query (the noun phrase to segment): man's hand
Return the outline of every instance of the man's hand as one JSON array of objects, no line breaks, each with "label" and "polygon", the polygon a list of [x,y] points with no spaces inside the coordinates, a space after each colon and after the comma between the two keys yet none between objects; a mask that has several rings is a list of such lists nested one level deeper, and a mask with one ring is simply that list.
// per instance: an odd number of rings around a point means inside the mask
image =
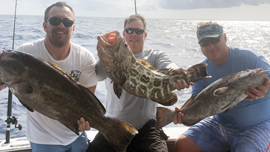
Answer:
[{"label": "man's hand", "polygon": [[89,122],[84,120],[84,118],[79,118],[81,119],[77,121],[78,127],[79,132],[82,132],[86,130],[90,130],[90,127]]},{"label": "man's hand", "polygon": [[180,108],[179,107],[175,107],[175,111],[179,111],[179,113],[178,114],[174,116],[174,124],[182,124],[182,118],[184,118],[184,114],[180,112]]},{"label": "man's hand", "polygon": [[251,100],[261,98],[265,96],[269,90],[270,85],[270,81],[268,77],[266,79],[265,77],[263,84],[260,85],[255,88],[251,86],[249,86],[250,91],[245,93],[248,95],[244,100]]},{"label": "man's hand", "polygon": [[[177,80],[175,87],[178,91],[183,90],[181,89],[189,88],[190,84],[191,86],[195,83],[191,82],[188,84],[184,81],[186,80],[184,80],[180,79],[182,80]],[[183,74],[187,75],[187,70],[184,68],[179,68],[174,70],[178,73],[185,73]]]}]

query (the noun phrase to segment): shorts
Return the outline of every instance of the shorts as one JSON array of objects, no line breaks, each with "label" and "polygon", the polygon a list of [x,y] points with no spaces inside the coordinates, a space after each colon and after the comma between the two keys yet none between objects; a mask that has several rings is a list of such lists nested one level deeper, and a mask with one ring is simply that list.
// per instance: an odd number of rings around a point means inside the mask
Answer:
[{"label": "shorts", "polygon": [[230,150],[232,152],[270,152],[270,121],[266,121],[256,125],[243,129],[235,129],[222,125],[216,121],[213,117],[209,117],[192,126],[185,132],[182,134],[190,138],[205,152],[212,152],[214,151],[225,152]]},{"label": "shorts", "polygon": [[85,152],[87,149],[89,145],[89,141],[87,137],[85,132],[83,132],[75,141],[68,145],[54,145],[38,144],[30,142],[32,150],[32,152]]}]

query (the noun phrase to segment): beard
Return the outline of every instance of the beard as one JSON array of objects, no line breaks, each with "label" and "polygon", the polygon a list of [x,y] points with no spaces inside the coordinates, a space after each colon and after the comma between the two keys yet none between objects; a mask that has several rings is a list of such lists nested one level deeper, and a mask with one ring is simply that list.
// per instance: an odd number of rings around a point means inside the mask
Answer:
[{"label": "beard", "polygon": [[69,36],[69,32],[67,31],[65,31],[65,37],[62,37],[60,38],[55,34],[54,29],[51,34],[48,35],[50,43],[54,46],[59,48],[65,46],[69,41],[71,36]]}]

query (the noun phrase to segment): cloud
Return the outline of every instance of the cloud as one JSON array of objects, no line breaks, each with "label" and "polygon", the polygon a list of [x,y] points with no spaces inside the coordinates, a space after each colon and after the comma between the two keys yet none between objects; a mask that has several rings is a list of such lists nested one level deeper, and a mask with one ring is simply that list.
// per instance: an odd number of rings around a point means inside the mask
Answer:
[{"label": "cloud", "polygon": [[160,0],[158,3],[159,7],[166,9],[179,10],[193,9],[210,8],[225,8],[238,7],[242,5],[242,4],[246,5],[250,5],[257,6],[261,4],[270,4],[270,0]]}]

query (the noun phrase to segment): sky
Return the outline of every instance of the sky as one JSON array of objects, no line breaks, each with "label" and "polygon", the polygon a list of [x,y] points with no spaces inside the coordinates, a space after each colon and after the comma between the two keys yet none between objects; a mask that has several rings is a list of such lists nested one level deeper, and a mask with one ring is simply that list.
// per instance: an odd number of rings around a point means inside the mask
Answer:
[{"label": "sky", "polygon": [[[136,8],[137,12],[147,18],[160,18],[198,20],[225,20],[270,21],[270,0],[136,0]],[[111,17],[124,18],[130,16],[131,14],[135,14],[135,0],[66,0],[65,2],[73,8],[76,16],[99,17]],[[39,15],[43,16],[46,8],[57,1],[53,0],[17,0],[17,15]],[[0,14],[14,15],[15,9],[15,4],[16,0],[0,0]]]}]

